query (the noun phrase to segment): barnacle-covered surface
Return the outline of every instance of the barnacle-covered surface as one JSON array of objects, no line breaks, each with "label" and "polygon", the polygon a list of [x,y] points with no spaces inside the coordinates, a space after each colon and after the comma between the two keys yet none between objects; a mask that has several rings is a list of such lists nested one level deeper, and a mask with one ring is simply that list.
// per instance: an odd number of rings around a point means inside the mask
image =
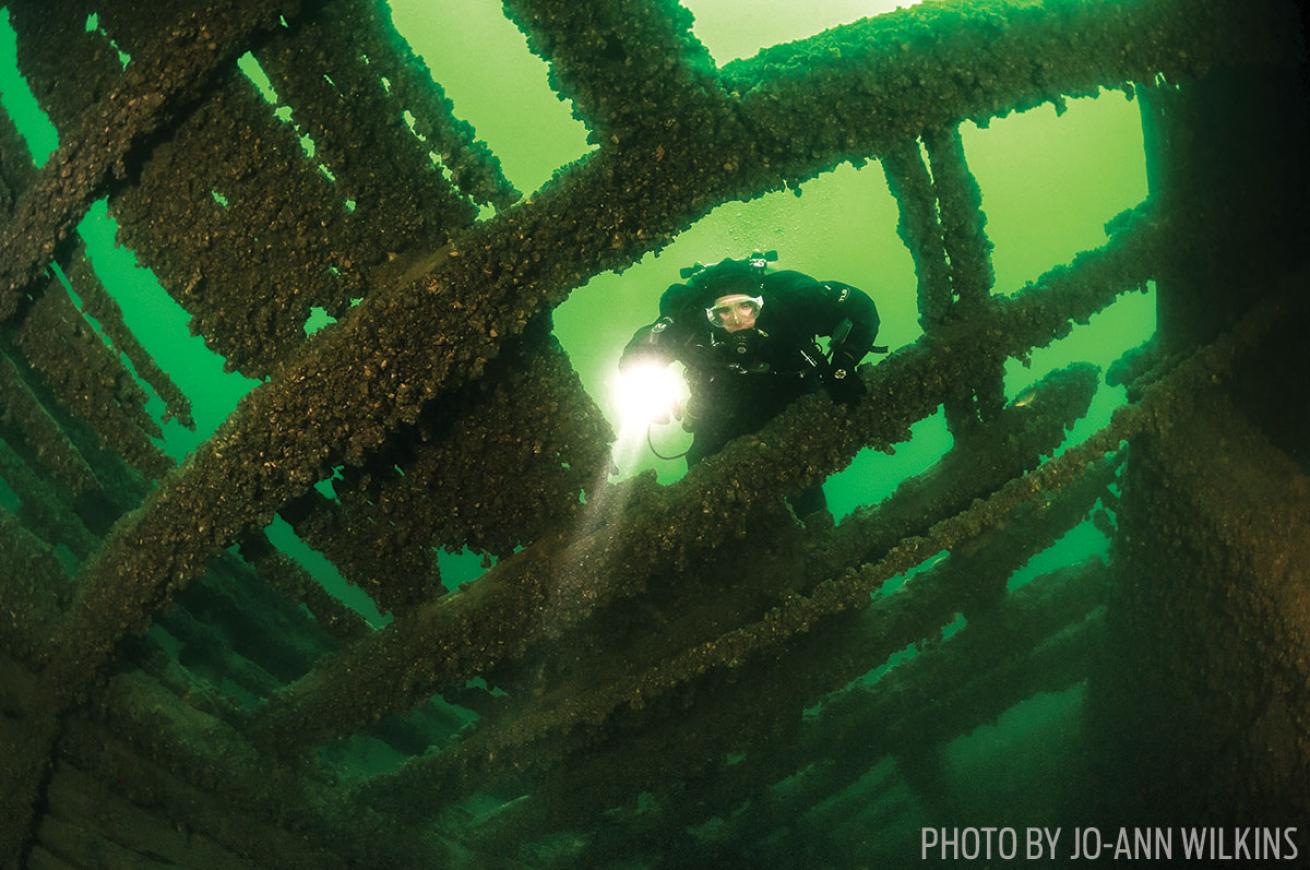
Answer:
[{"label": "barnacle-covered surface", "polygon": [[[1066,769],[1068,801],[1050,817],[1075,824],[1148,819],[1286,825],[1304,818],[1309,760],[1306,391],[1293,383],[1306,317],[1303,49],[1290,3],[1205,0],[937,2],[864,20],[719,67],[672,0],[507,0],[505,6],[597,147],[523,200],[376,0],[214,0],[157,4],[9,1],[20,69],[59,130],[60,149],[34,170],[7,115],[0,120],[0,491],[15,504],[0,514],[0,855],[13,866],[412,867],[909,862],[905,823],[958,825],[947,744],[1044,693],[1086,686],[1080,729],[1101,763]],[[880,159],[917,277],[921,337],[861,373],[869,397],[850,409],[812,395],[667,487],[648,475],[608,483],[612,431],[551,329],[550,311],[596,273],[628,267],[722,203],[798,186],[844,163]],[[1108,240],[1020,288],[996,287],[986,215],[959,125],[1116,88],[1142,101],[1151,196],[1111,222]],[[103,197],[128,243],[230,368],[262,380],[215,433],[178,464],[160,449],[154,415],[195,426],[188,398],[133,334],[73,234],[88,207]],[[1160,336],[1114,368],[1132,400],[1081,444],[1061,445],[1092,400],[1099,373],[1076,363],[1007,403],[1002,373],[1151,280],[1159,284]],[[782,497],[842,470],[867,446],[890,451],[941,406],[956,443],[934,466],[837,523],[797,522]],[[380,628],[345,607],[261,532],[277,513],[392,619]],[[1090,515],[1114,543],[1111,555],[1018,582],[1023,565]],[[436,551],[483,553],[487,571],[470,585],[443,582]],[[337,322],[307,337],[312,314]],[[240,69],[267,75],[265,94]]]}]

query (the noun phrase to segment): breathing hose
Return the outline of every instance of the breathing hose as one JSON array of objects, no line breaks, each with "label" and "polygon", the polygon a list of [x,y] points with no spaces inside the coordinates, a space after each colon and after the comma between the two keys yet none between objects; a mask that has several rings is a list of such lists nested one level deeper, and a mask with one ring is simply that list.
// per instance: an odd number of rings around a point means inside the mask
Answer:
[{"label": "breathing hose", "polygon": [[680,453],[669,456],[660,453],[653,443],[653,429],[654,423],[652,422],[647,425],[647,440],[648,446],[653,454],[658,458],[665,460],[675,460],[686,456],[690,450],[690,446],[685,450]]}]

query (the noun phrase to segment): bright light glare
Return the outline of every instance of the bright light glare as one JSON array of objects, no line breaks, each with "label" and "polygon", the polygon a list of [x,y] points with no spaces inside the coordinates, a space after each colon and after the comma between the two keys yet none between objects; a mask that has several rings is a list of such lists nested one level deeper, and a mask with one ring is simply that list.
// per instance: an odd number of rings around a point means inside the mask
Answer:
[{"label": "bright light glare", "polygon": [[689,391],[682,377],[667,366],[650,364],[637,366],[622,373],[615,383],[612,400],[619,413],[623,428],[642,427],[655,420],[666,419],[673,414],[675,407],[687,397]]}]

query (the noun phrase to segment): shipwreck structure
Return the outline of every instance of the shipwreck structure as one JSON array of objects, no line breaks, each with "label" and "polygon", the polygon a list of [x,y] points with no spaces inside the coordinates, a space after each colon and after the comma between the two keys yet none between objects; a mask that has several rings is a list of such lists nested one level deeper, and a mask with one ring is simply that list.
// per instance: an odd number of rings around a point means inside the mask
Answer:
[{"label": "shipwreck structure", "polygon": [[[1305,65],[1295,8],[1278,0],[948,0],[865,20],[717,68],[673,0],[505,0],[598,148],[523,201],[396,32],[381,0],[10,0],[21,71],[61,134],[59,151],[38,171],[8,118],[0,119],[0,475],[19,505],[0,514],[0,851],[5,866],[390,867],[780,863],[802,853],[809,866],[896,861],[879,792],[901,787],[925,819],[954,825],[939,748],[1033,694],[1086,682],[1085,746],[1072,823],[1295,825],[1310,813],[1310,391],[1303,376],[1307,327]],[[721,203],[799,184],[845,161],[881,161],[916,265],[923,338],[862,373],[872,400],[845,411],[816,395],[667,488],[645,477],[604,485],[610,430],[551,334],[549,311],[594,273],[627,267]],[[1127,89],[1142,105],[1151,197],[1113,223],[1109,241],[1012,295],[994,294],[984,216],[957,127],[1104,88]],[[129,244],[232,368],[264,381],[182,465],[161,453],[144,383],[184,422],[188,401],[130,334],[72,231],[91,203],[104,197]],[[1111,372],[1132,398],[1103,431],[1049,458],[1089,401],[1097,373],[1074,365],[1007,405],[1000,370],[1150,280],[1158,286],[1160,333]],[[936,467],[833,527],[799,526],[780,497],[842,468],[866,445],[890,448],[944,404],[956,444]],[[278,513],[395,619],[375,631],[267,543],[260,530]],[[1113,539],[1112,559],[1067,567],[1007,593],[1010,574],[1091,511]],[[236,71],[251,51],[318,146],[312,160]],[[447,595],[434,572],[435,547],[478,550],[499,559],[478,581]],[[968,625],[875,680],[859,680],[909,643],[934,639],[962,613]],[[307,340],[302,325],[315,307],[340,321]],[[364,743],[391,753],[371,774],[358,763]],[[883,583],[947,551],[893,593]],[[744,557],[758,567],[748,583],[729,567]],[[819,432],[802,421],[819,410],[834,421]],[[339,469],[334,498],[313,487]]]}]

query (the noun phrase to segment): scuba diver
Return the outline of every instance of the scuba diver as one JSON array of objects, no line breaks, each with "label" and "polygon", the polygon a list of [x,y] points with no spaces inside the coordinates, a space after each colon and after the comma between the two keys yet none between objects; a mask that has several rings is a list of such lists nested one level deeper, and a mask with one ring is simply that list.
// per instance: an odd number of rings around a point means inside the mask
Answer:
[{"label": "scuba diver", "polygon": [[[768,264],[778,258],[772,250],[743,260],[726,259],[711,267],[694,266],[680,271],[685,283],[672,284],[660,298],[658,320],[637,330],[624,350],[618,367],[625,372],[645,363],[663,367],[674,360],[684,364],[691,396],[681,414],[683,428],[693,434],[693,442],[685,454],[689,468],[716,452],[734,438],[757,431],[800,396],[825,388],[834,401],[848,405],[858,402],[866,390],[854,368],[870,350],[887,351],[873,346],[880,323],[874,301],[860,289],[836,281],[818,281],[797,271],[770,271]],[[826,500],[820,483],[787,498],[799,519],[826,509]],[[830,336],[830,355],[824,358],[815,336]]]}]

